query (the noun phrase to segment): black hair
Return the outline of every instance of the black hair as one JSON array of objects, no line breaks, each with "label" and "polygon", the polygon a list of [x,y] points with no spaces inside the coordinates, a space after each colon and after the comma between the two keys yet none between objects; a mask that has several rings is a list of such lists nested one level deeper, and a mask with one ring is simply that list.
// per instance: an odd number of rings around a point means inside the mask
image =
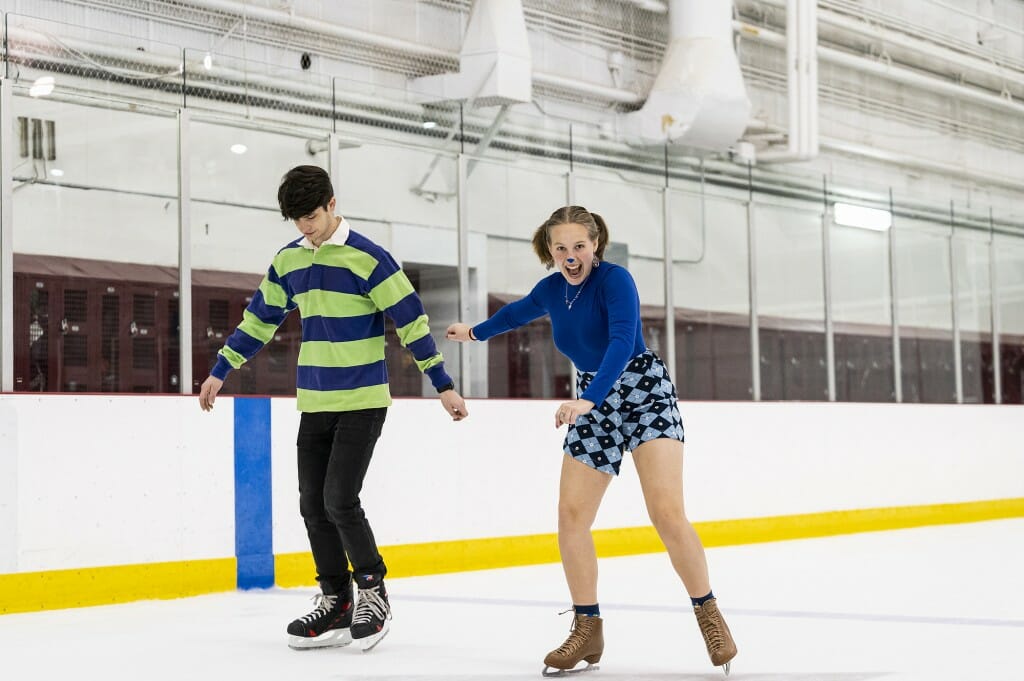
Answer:
[{"label": "black hair", "polygon": [[278,200],[281,213],[285,219],[295,220],[314,212],[320,207],[326,208],[334,195],[334,190],[327,172],[318,166],[300,165],[289,170],[282,179],[278,193]]}]

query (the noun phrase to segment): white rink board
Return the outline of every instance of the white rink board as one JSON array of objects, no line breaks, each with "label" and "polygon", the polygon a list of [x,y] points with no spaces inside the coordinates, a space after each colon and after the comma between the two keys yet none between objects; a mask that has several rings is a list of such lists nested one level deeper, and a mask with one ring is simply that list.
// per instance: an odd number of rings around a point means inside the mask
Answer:
[{"label": "white rink board", "polygon": [[[683,402],[681,406],[687,437],[684,479],[688,516],[703,521],[879,507],[948,503],[1024,496],[1024,448],[1014,445],[1024,408],[1016,406]],[[555,532],[563,429],[555,431],[552,416],[559,402],[539,400],[469,400],[470,418],[457,424],[449,421],[436,400],[398,400],[390,411],[364,486],[363,502],[380,545]],[[274,551],[283,553],[309,550],[298,512],[294,446],[297,417],[281,399],[274,405]],[[627,455],[620,477],[609,488],[595,524],[598,529],[649,525],[632,462]]]},{"label": "white rink board", "polygon": [[230,557],[234,555],[233,405],[230,400],[218,401],[215,415],[201,415],[196,400],[173,397],[47,395],[29,397],[0,395],[0,410],[13,413],[16,449],[3,452],[3,458],[17,457],[17,547],[3,550],[16,558],[15,573],[72,568]]},{"label": "white rink board", "polygon": [[[222,396],[212,414],[201,413],[194,397],[0,395],[0,490],[0,571],[21,572],[234,556],[233,399]],[[1024,448],[1019,446],[1020,406],[826,404],[822,403],[687,403],[681,403],[688,438],[685,477],[688,515],[695,521],[1024,497]],[[451,423],[436,399],[399,399],[391,409],[364,487],[363,500],[380,545],[554,532],[562,435],[551,426],[557,400],[470,400],[470,419]],[[309,551],[304,528],[298,514],[294,447],[298,417],[292,397],[271,399],[273,551],[278,554]],[[610,488],[595,525],[601,529],[648,524],[632,463],[627,458],[622,475]]]},{"label": "white rink board", "polygon": [[1024,416],[1023,406],[815,403],[776,402],[758,403],[700,403],[681,403],[688,443],[686,472],[688,514],[695,520],[713,520],[852,509],[959,502],[1024,497],[1024,450],[1019,441]]}]

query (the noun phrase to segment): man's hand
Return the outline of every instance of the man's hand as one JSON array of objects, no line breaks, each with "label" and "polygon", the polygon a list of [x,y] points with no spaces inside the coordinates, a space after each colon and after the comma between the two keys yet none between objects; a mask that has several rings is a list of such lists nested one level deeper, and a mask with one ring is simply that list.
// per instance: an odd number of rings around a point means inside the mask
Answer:
[{"label": "man's hand", "polygon": [[443,406],[454,421],[460,421],[468,416],[468,411],[464,400],[458,392],[453,389],[442,392],[439,396]]},{"label": "man's hand", "polygon": [[200,406],[203,411],[211,411],[213,407],[216,396],[219,392],[223,385],[223,381],[211,375],[203,383],[200,390],[199,399]]}]

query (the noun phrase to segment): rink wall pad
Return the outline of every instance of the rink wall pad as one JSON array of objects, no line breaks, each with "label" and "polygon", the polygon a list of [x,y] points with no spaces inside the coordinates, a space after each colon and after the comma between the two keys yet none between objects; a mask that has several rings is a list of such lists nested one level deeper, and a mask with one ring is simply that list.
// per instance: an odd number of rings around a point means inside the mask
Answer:
[{"label": "rink wall pad", "polygon": [[[0,613],[183,596],[228,589],[313,584],[314,571],[298,509],[294,446],[298,417],[291,398],[220,398],[213,413],[201,413],[194,398],[141,396],[1,395],[0,400]],[[707,547],[1024,516],[1024,450],[1017,442],[1022,406],[809,404],[809,403],[682,403],[687,436],[685,478],[687,511]],[[558,560],[555,529],[562,432],[550,426],[557,401],[472,400],[467,421],[451,423],[436,399],[398,400],[391,409],[364,486],[363,503],[393,577],[553,562]],[[628,456],[621,475],[610,487],[595,525],[595,538],[602,557],[663,550],[647,518],[636,474]]]}]

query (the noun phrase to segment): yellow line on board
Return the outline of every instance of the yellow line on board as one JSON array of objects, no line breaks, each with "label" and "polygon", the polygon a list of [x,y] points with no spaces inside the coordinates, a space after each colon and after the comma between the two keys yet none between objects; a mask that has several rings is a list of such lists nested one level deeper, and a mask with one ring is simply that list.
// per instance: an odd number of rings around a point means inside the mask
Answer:
[{"label": "yellow line on board", "polygon": [[7,574],[0,574],[0,614],[101,605],[151,599],[168,599],[236,589],[236,558],[155,563]]},{"label": "yellow line on board", "polygon": [[949,524],[967,523],[1019,517],[1024,517],[1024,498],[985,501],[825,512],[820,513],[745,519],[738,521],[716,521],[695,524],[705,546],[710,547],[778,541]]},{"label": "yellow line on board", "polygon": [[[560,560],[556,534],[533,535],[423,543],[380,547],[388,567],[388,577],[406,577],[558,562]],[[278,586],[287,587],[312,585],[316,572],[310,552],[275,555],[275,581]]]},{"label": "yellow line on board", "polygon": [[[0,614],[110,604],[141,600],[175,598],[236,589],[236,559],[216,559],[88,568],[26,573],[0,574]],[[706,548],[938,525],[1024,517],[1024,497],[989,501],[854,510],[694,523]],[[391,577],[405,577],[559,562],[557,534],[544,534],[422,543],[382,547]],[[593,534],[599,557],[610,557],[660,552],[664,549],[654,529],[649,526],[595,530]],[[314,585],[315,568],[310,553],[292,553],[275,555],[276,585],[285,587]]]},{"label": "yellow line on board", "polygon": [[[693,523],[706,548],[948,524],[975,522],[1024,516],[1024,498],[987,501],[828,512]],[[557,534],[533,535],[423,543],[380,547],[387,563],[389,577],[406,577],[559,562]],[[664,547],[652,526],[593,530],[596,551],[601,558],[662,552]],[[315,568],[309,552],[275,555],[276,584],[283,587],[314,585]]]}]

